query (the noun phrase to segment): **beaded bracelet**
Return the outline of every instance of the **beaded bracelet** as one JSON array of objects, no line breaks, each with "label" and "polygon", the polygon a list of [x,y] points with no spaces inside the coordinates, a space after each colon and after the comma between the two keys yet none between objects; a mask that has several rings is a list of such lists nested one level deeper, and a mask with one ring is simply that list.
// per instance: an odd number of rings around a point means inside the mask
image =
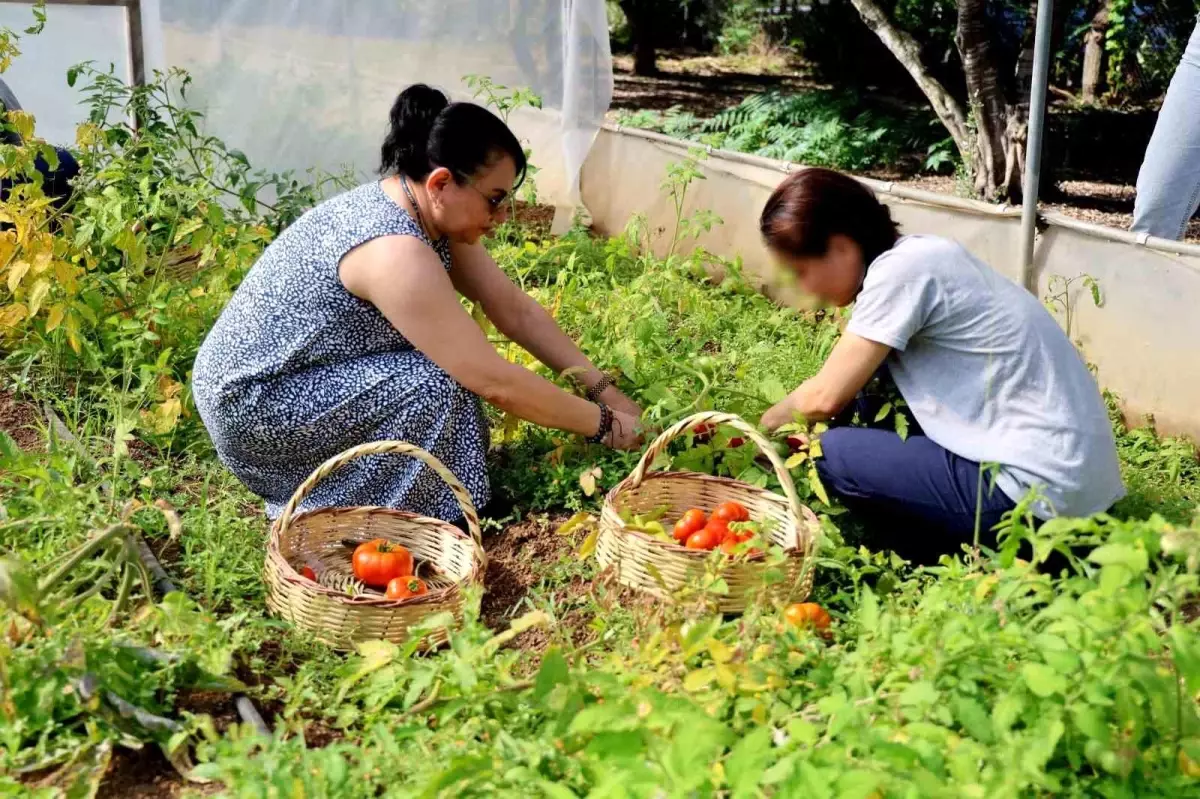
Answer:
[{"label": "beaded bracelet", "polygon": [[587,391],[586,397],[589,401],[596,402],[599,396],[610,386],[615,382],[612,375],[604,374],[600,380]]},{"label": "beaded bracelet", "polygon": [[589,443],[598,444],[602,443],[607,435],[611,432],[613,423],[613,413],[609,407],[601,403],[597,403],[600,409],[601,415],[599,427],[596,434],[586,439]]}]

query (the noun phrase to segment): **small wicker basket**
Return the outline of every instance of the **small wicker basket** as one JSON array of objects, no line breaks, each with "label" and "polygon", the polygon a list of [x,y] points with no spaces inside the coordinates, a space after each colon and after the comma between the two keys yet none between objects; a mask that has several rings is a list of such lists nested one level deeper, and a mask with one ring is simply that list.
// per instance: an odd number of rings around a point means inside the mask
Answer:
[{"label": "small wicker basket", "polygon": [[[737,501],[746,507],[754,521],[771,522],[770,540],[786,551],[786,579],[770,587],[777,599],[802,602],[812,589],[813,557],[821,528],[814,512],[799,502],[789,472],[770,443],[758,431],[735,415],[706,411],[683,420],[666,430],[651,444],[632,473],[610,491],[602,507],[596,553],[601,567],[615,566],[615,577],[621,584],[660,596],[674,591],[704,572],[704,561],[713,553],[687,548],[627,527],[620,515],[623,510],[638,515],[667,505],[667,520],[677,520],[688,508],[700,508],[708,514],[723,501]],[[770,461],[784,491],[785,497],[736,480],[690,472],[648,473],[650,467],[673,439],[702,423],[732,426],[754,443]],[[730,591],[718,599],[719,610],[726,613],[741,613],[752,599],[750,592],[761,587],[765,556],[731,562],[722,573]]]},{"label": "small wicker basket", "polygon": [[[461,619],[464,585],[481,582],[486,566],[477,514],[467,490],[441,462],[420,448],[402,441],[381,441],[358,445],[325,462],[299,487],[270,530],[265,566],[268,609],[337,649],[350,650],[357,641],[380,639],[402,644],[410,628],[435,613],[450,612],[456,621]],[[463,512],[470,535],[450,523],[388,508],[374,507],[323,508],[295,515],[295,510],[321,480],[356,458],[380,454],[403,454],[423,461],[447,483]],[[355,544],[380,538],[400,544],[412,552],[418,574],[428,585],[428,593],[404,600],[388,600],[382,593],[364,589],[352,576],[351,558]],[[424,646],[434,647],[446,642],[449,630],[441,629],[425,637]],[[318,565],[316,582],[297,571],[297,564]]]}]

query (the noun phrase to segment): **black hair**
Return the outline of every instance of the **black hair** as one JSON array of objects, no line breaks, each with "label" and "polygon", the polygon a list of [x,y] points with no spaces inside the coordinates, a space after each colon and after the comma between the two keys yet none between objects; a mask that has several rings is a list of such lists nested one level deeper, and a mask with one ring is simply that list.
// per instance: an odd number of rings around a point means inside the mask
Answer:
[{"label": "black hair", "polygon": [[466,102],[450,103],[445,94],[424,84],[414,84],[401,92],[391,108],[389,129],[381,149],[381,174],[399,173],[415,180],[423,180],[434,168],[443,167],[449,170],[460,184],[483,167],[490,166],[504,155],[511,156],[516,167],[518,187],[525,177],[527,166],[525,154],[517,138],[499,117],[481,106]]},{"label": "black hair", "polygon": [[862,251],[865,266],[869,266],[880,255],[894,246],[899,236],[898,227],[891,217],[888,208],[878,200],[872,191],[856,179],[832,170],[814,167],[802,169],[790,175],[775,189],[763,209],[760,221],[760,231],[770,249],[795,256],[822,256],[827,252],[830,239],[835,234],[845,235],[857,243]]}]

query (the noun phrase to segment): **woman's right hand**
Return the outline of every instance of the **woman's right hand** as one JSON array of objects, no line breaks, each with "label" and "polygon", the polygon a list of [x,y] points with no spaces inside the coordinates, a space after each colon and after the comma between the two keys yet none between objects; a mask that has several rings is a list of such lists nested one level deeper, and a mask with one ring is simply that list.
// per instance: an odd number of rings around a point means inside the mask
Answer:
[{"label": "woman's right hand", "polygon": [[612,409],[613,418],[611,430],[604,442],[610,447],[617,450],[630,450],[640,447],[644,442],[643,429],[639,418],[630,414]]}]

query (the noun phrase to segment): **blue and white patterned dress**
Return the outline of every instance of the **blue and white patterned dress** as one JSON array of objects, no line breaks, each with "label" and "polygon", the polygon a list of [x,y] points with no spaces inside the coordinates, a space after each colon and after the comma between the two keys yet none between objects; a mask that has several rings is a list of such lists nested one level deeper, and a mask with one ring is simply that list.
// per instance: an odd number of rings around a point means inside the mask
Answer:
[{"label": "blue and white patterned dress", "polygon": [[[468,489],[478,508],[488,502],[489,486],[484,462],[490,439],[481,401],[410,344],[373,305],[354,296],[339,282],[340,259],[353,248],[382,235],[409,235],[431,244],[448,270],[451,263],[447,241],[431,242],[416,221],[374,181],[333,197],[307,212],[270,244],[245,278],[200,348],[192,374],[194,401],[224,464],[251,490],[266,500],[268,517],[276,518],[299,484],[322,462],[356,444],[394,438],[418,445],[440,459]],[[386,506],[456,522],[462,514],[448,489],[430,469],[408,457],[385,455],[358,459],[322,481],[301,507]]]}]

